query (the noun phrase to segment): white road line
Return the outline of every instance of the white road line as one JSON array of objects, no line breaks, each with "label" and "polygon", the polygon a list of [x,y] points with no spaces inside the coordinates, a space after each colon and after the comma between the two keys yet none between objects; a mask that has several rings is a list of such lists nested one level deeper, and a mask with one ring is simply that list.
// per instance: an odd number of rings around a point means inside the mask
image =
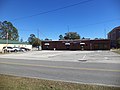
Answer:
[{"label": "white road line", "polygon": [[85,60],[86,55],[84,55],[82,59],[83,60]]}]

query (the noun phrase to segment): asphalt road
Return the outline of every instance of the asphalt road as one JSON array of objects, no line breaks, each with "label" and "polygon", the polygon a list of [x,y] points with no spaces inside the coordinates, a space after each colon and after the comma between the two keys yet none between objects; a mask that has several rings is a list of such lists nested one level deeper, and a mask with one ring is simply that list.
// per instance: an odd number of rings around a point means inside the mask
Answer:
[{"label": "asphalt road", "polygon": [[76,62],[58,61],[50,61],[36,60],[30,59],[32,60],[19,59],[21,58],[17,59],[0,58],[0,73],[2,74],[6,74],[19,76],[26,77],[40,78],[54,80],[67,81],[80,83],[95,84],[103,85],[118,86],[120,87],[120,64],[112,63],[96,63],[80,62]]}]

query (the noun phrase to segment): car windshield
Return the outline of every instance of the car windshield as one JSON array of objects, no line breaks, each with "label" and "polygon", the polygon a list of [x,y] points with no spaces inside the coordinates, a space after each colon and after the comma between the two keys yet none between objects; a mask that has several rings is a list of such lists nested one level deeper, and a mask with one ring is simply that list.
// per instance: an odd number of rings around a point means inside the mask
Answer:
[{"label": "car windshield", "polygon": [[6,48],[13,49],[12,47],[8,47]]}]

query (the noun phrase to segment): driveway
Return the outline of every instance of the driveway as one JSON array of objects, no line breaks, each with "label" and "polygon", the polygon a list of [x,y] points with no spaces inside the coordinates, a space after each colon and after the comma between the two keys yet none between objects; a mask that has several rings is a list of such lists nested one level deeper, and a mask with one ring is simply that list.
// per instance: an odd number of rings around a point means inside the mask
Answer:
[{"label": "driveway", "polygon": [[120,63],[120,55],[110,51],[32,51],[23,53],[18,53],[4,54],[0,55],[0,58],[4,58],[19,59],[34,60],[41,60],[56,61],[62,61],[77,62],[81,62],[96,63]]}]

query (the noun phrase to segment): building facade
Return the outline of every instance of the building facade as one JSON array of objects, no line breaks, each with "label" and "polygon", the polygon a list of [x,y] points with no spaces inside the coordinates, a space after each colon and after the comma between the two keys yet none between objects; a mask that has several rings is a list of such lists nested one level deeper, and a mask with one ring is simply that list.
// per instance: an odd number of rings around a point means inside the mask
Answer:
[{"label": "building facade", "polygon": [[113,30],[108,33],[108,39],[112,40],[111,41],[111,48],[117,48],[117,41],[120,37],[120,26],[113,29]]},{"label": "building facade", "polygon": [[103,40],[99,39],[101,40],[67,40],[53,41],[42,41],[42,49],[45,50],[55,50],[53,49],[58,50],[110,50],[110,40],[108,39],[101,39]]}]

